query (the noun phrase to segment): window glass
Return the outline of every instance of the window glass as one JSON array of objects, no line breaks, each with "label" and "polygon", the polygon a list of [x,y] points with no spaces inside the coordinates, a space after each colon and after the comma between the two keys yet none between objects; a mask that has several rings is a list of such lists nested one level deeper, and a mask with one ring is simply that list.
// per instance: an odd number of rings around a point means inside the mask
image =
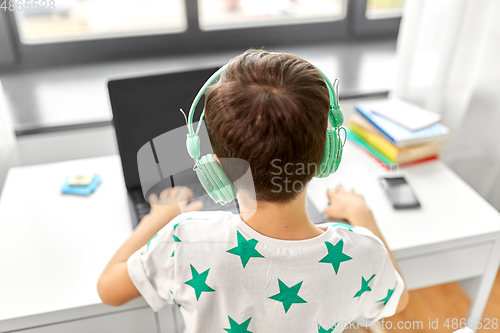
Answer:
[{"label": "window glass", "polygon": [[51,42],[126,36],[155,34],[185,31],[187,24],[186,13],[184,0],[56,0],[15,0],[16,19],[22,43],[33,44]]},{"label": "window glass", "polygon": [[198,0],[199,14],[199,21],[201,29],[206,30],[214,30],[247,27],[273,25],[303,23],[340,20],[345,17],[345,0]]},{"label": "window glass", "polygon": [[402,14],[405,0],[368,0],[366,8],[366,17],[369,19],[379,19],[395,17],[400,17]]}]

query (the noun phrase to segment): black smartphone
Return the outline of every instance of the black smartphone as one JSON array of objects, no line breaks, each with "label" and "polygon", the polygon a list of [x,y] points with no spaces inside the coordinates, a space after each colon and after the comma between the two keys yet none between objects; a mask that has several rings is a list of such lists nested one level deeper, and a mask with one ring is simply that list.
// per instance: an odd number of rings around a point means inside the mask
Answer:
[{"label": "black smartphone", "polygon": [[421,206],[418,200],[404,177],[381,177],[380,180],[383,188],[391,203],[395,209],[404,209],[417,208]]}]

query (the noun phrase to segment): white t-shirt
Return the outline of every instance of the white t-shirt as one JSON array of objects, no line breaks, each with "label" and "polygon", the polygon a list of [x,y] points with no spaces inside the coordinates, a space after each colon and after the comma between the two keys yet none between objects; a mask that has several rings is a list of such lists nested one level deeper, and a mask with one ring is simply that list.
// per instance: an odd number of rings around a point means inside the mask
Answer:
[{"label": "white t-shirt", "polygon": [[255,231],[237,216],[229,212],[191,212],[177,216],[146,244],[128,259],[128,271],[133,283],[154,311],[158,311],[168,304],[177,304],[184,318],[186,333],[211,332],[251,332],[255,333],[266,332],[341,332],[347,324],[359,318],[377,320],[394,314],[404,287],[402,279],[394,268],[386,249],[381,241],[367,229],[338,224],[325,224],[326,231],[317,237],[305,240],[293,241],[280,240],[267,237]]}]

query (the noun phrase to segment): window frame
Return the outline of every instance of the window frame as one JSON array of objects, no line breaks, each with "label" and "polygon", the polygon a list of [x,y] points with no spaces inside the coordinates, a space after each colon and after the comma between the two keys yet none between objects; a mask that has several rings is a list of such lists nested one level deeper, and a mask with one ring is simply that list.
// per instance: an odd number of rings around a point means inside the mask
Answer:
[{"label": "window frame", "polygon": [[9,28],[9,24],[7,15],[4,11],[0,11],[0,66],[7,64],[11,64],[15,62],[16,58],[14,51],[14,46],[12,42],[12,38],[11,31]]},{"label": "window frame", "polygon": [[351,22],[350,28],[352,36],[361,36],[365,37],[376,36],[397,36],[401,20],[401,17],[394,17],[375,19],[370,19],[366,17],[367,0],[351,0],[349,2],[351,7],[350,10],[351,15],[350,24]]},{"label": "window frame", "polygon": [[[370,22],[366,22],[361,19],[361,14],[365,19],[366,0],[346,0],[345,17],[337,21],[305,23],[242,28],[223,30],[201,30],[198,21],[198,5],[197,0],[185,0],[187,20],[187,28],[184,32],[153,35],[144,35],[58,42],[34,44],[22,44],[13,12],[0,12],[8,24],[13,58],[3,63],[3,67],[37,67],[57,66],[100,61],[171,55],[191,53],[208,53],[229,50],[255,48],[277,48],[281,45],[327,42],[364,36],[377,36],[396,35],[399,25],[399,20],[386,23],[378,22],[374,25],[377,29],[372,31]],[[5,43],[0,37],[0,48]],[[375,20],[384,21],[387,19]]]}]

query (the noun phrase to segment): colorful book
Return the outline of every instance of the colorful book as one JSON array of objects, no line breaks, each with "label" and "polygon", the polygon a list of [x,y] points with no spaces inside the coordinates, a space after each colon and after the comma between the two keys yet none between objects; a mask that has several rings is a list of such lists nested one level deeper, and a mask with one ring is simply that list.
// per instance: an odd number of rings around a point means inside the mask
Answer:
[{"label": "colorful book", "polygon": [[365,142],[349,129],[346,129],[347,133],[347,138],[359,146],[379,164],[387,170],[392,170],[395,168],[404,168],[428,162],[434,161],[439,159],[438,155],[432,156],[415,161],[403,164],[393,163],[383,155],[376,150]]},{"label": "colorful book", "polygon": [[355,115],[350,118],[349,125],[353,132],[364,141],[386,157],[393,163],[404,164],[432,156],[438,155],[442,144],[434,143],[400,148],[395,146],[375,129],[373,129],[371,124],[365,119],[359,115]]},{"label": "colorful book", "polygon": [[419,130],[412,131],[403,126],[398,124],[387,118],[372,111],[377,107],[377,103],[382,103],[386,100],[379,100],[377,101],[367,102],[361,103],[356,106],[357,111],[372,124],[397,147],[405,147],[422,144],[431,143],[442,143],[449,137],[449,129],[440,123],[435,124]]},{"label": "colorful book", "polygon": [[372,147],[365,142],[352,131],[350,129],[346,129],[347,133],[347,138],[349,139],[359,146],[363,148],[383,164],[386,165],[390,166],[395,163],[393,163],[382,154]]}]

